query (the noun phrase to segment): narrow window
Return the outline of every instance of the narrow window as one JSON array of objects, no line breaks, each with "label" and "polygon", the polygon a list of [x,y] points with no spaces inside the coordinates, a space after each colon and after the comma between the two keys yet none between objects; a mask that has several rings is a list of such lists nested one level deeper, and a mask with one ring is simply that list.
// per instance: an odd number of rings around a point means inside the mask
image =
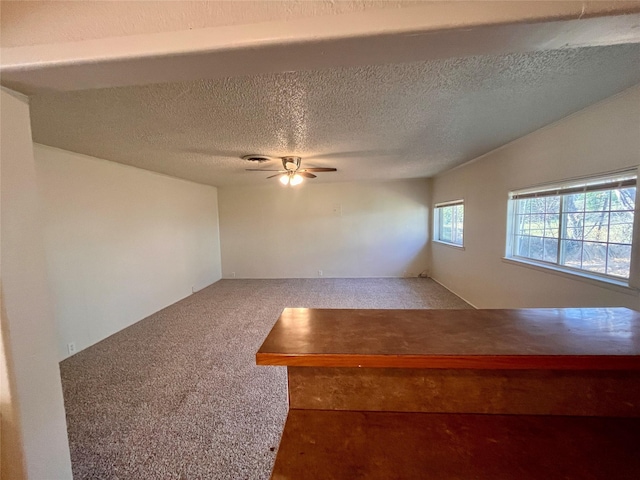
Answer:
[{"label": "narrow window", "polygon": [[434,211],[434,239],[439,242],[446,243],[458,246],[463,246],[464,200],[458,200],[456,201],[436,204]]},{"label": "narrow window", "polygon": [[581,273],[592,276],[626,282],[631,277],[633,238],[636,202],[636,188],[637,176],[636,171],[534,189],[511,192],[510,197],[507,248],[506,256],[516,260],[521,259],[573,273]]}]

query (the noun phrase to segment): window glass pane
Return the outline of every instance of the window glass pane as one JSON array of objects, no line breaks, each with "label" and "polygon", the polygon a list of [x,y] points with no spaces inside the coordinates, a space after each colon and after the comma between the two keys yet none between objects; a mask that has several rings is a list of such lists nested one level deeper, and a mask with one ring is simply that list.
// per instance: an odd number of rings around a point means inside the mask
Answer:
[{"label": "window glass pane", "polygon": [[515,223],[515,233],[519,235],[528,234],[530,227],[530,215],[517,215]]},{"label": "window glass pane", "polygon": [[621,223],[619,224],[613,224],[610,226],[609,237],[609,242],[613,243],[622,244],[626,244],[631,245],[632,241],[633,228],[633,224],[627,223],[628,224]]},{"label": "window glass pane", "polygon": [[534,214],[541,214],[545,213],[545,199],[546,198],[543,197],[539,198],[532,198],[530,199],[531,207],[531,213]]},{"label": "window glass pane", "polygon": [[574,268],[582,268],[582,261],[581,263],[582,256],[582,242],[576,241],[563,241],[561,245],[562,255],[563,260],[562,265],[568,266]]},{"label": "window glass pane", "polygon": [[443,225],[441,231],[441,235],[440,240],[451,241],[452,239],[452,231],[451,224],[447,225]]},{"label": "window glass pane", "polygon": [[583,238],[583,228],[579,227],[581,228],[566,228],[564,233],[563,238],[569,240],[582,240]]},{"label": "window glass pane", "polygon": [[632,244],[633,224],[633,212],[617,211],[610,214],[609,242],[615,243]]},{"label": "window glass pane", "polygon": [[585,213],[584,228],[584,239],[593,241],[608,242],[609,212],[599,212],[597,213]]},{"label": "window glass pane", "polygon": [[563,214],[563,224],[566,229],[572,228],[582,230],[584,223],[584,212],[575,212],[573,213],[567,213]]},{"label": "window glass pane", "polygon": [[582,269],[599,273],[606,273],[607,249],[607,244],[590,242],[584,242],[583,247]]},{"label": "window glass pane", "polygon": [[557,238],[559,231],[559,214],[549,214],[545,216],[545,232],[544,236],[547,237]]},{"label": "window glass pane", "polygon": [[576,194],[564,195],[564,201],[563,210],[566,212],[580,212],[584,211],[585,193],[578,193]]},{"label": "window glass pane", "polygon": [[611,221],[612,225],[621,223],[624,224],[633,223],[634,213],[633,211],[616,211],[610,213]]},{"label": "window glass pane", "polygon": [[592,192],[587,192],[585,199],[585,211],[603,211],[609,209],[609,205],[610,191],[596,191]]},{"label": "window glass pane", "polygon": [[463,229],[464,213],[464,209],[463,205],[458,205],[454,207],[454,237],[453,239],[454,243],[461,244],[463,243]]},{"label": "window glass pane", "polygon": [[527,214],[531,212],[531,206],[530,199],[519,199],[521,200],[516,200],[517,204],[517,209],[516,213],[521,214]]},{"label": "window glass pane", "polygon": [[560,207],[560,196],[553,196],[551,197],[546,197],[545,200],[545,213],[559,213]]},{"label": "window glass pane", "polygon": [[515,244],[515,251],[517,256],[528,257],[529,255],[529,241],[530,237],[526,236],[517,236]]},{"label": "window glass pane", "polygon": [[529,258],[536,260],[543,260],[544,255],[543,246],[543,239],[539,237],[530,237],[530,245]]},{"label": "window glass pane", "polygon": [[629,277],[631,252],[631,246],[621,245],[609,245],[608,250],[607,274],[627,278]]},{"label": "window glass pane", "polygon": [[631,188],[619,189],[612,190],[611,195],[611,210],[626,210],[633,211],[635,208],[635,200],[636,188],[635,187]]},{"label": "window glass pane", "polygon": [[452,237],[452,207],[440,207],[440,240],[451,241]]},{"label": "window glass pane", "polygon": [[549,262],[557,263],[558,244],[558,240],[553,238],[544,238],[544,255],[543,260]]},{"label": "window glass pane", "polygon": [[544,214],[535,214],[531,215],[530,222],[530,235],[534,236],[538,236],[540,237],[544,236],[544,232],[545,218]]}]

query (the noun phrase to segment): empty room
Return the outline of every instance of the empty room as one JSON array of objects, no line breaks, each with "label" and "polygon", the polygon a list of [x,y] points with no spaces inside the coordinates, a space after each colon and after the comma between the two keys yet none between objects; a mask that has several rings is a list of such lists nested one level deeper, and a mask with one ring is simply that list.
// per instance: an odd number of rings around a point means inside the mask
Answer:
[{"label": "empty room", "polygon": [[0,1],[1,366],[1,478],[38,480],[99,479],[281,479],[636,478],[640,469],[640,235],[636,190],[640,153],[640,1],[517,1]]}]

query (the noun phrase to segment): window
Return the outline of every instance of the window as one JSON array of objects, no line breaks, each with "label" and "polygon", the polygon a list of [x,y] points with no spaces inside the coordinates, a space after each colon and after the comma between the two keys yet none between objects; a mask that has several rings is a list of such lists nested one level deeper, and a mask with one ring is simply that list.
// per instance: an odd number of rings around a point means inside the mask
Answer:
[{"label": "window", "polygon": [[443,203],[435,205],[434,218],[435,222],[434,227],[434,240],[441,242],[461,246],[463,245],[463,235],[464,205],[463,200]]},{"label": "window", "polygon": [[510,214],[507,244],[507,258],[522,259],[576,273],[627,283],[631,269],[637,175],[635,171],[542,188],[510,193]]}]

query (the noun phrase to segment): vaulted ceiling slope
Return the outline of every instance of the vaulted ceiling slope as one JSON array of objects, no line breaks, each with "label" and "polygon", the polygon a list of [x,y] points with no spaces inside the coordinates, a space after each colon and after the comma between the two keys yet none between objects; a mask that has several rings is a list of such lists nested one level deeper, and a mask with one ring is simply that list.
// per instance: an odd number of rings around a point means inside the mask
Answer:
[{"label": "vaulted ceiling slope", "polygon": [[[428,177],[465,162],[640,82],[640,44],[625,45],[449,59],[414,63],[260,75],[178,83],[39,94],[31,98],[33,136],[36,142],[214,186],[257,184],[265,182],[266,174],[243,170],[254,166],[239,158],[242,154],[259,153],[276,156],[301,155],[305,166],[337,167],[339,172],[318,177],[315,181],[354,181]],[[281,165],[275,161],[262,167],[275,168]]]}]

